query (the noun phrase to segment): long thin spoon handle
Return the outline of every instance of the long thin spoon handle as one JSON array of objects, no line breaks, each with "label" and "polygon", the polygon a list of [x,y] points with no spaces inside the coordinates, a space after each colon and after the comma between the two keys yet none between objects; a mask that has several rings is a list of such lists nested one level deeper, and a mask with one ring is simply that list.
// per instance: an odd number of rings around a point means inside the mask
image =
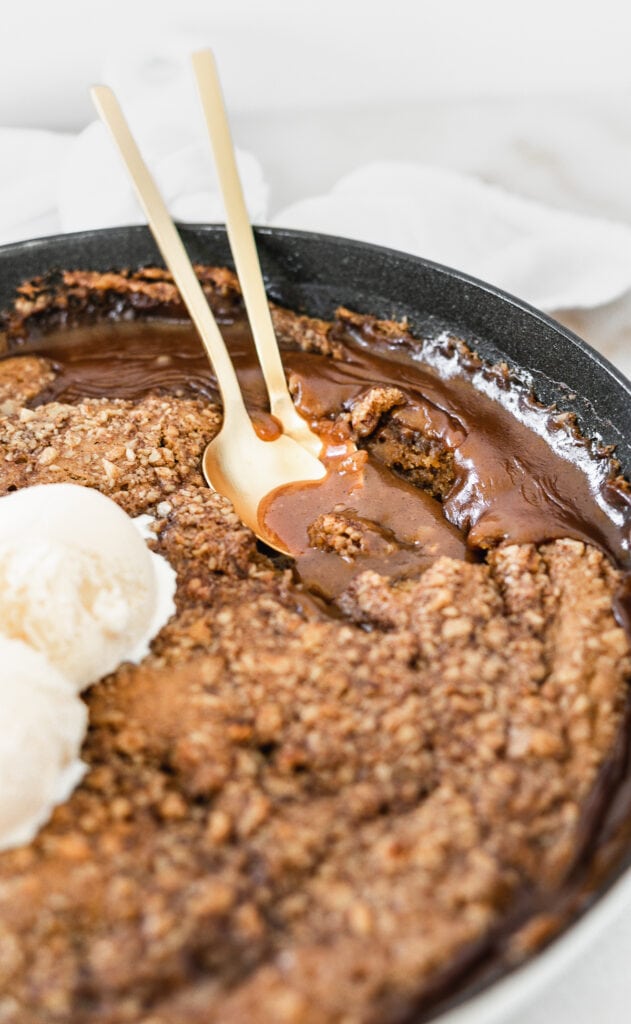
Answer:
[{"label": "long thin spoon handle", "polygon": [[281,422],[286,432],[318,455],[321,448],[321,442],[296,411],[288,389],[272,321],[253,233],[246,207],[215,59],[210,49],[193,53],[192,60],[212,147],[226,214],[226,225],[230,244],[270,402],[271,411]]},{"label": "long thin spoon handle", "polygon": [[249,419],[233,365],[223,339],[198,279],[165,203],[143,159],[116,98],[110,87],[97,85],[92,87],[91,94],[99,115],[111,132],[134,185],[136,193],[147,218],[149,226],[167,266],[171,273],[213,366],[220,390],[224,407],[224,417],[242,416]]}]

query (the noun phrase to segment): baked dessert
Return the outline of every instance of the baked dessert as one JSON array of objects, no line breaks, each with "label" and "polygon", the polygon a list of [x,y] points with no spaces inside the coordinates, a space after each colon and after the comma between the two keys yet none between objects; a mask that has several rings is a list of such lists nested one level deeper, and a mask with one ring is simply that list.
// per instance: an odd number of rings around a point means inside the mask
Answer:
[{"label": "baked dessert", "polygon": [[[153,268],[133,273],[70,272],[25,284],[5,320],[6,352],[0,364],[0,494],[38,483],[68,481],[96,487],[133,515],[155,516],[155,547],[178,570],[177,612],[139,666],[124,666],[86,692],[91,727],[82,757],[90,766],[83,782],[29,846],[0,855],[0,1021],[157,1024],[276,1021],[291,1024],[388,1024],[417,1019],[530,956],[579,911],[620,852],[621,805],[615,803],[626,763],[629,645],[625,622],[629,499],[610,453],[580,438],[570,418],[539,407],[502,367],[487,367],[456,338],[416,340],[407,326],[340,309],[331,323],[275,307],[273,313],[296,402],[323,430],[355,445],[388,492],[378,521],[339,500],[308,521],[309,551],[295,563],[262,547],[200,476],[199,457],[221,422],[212,376],[166,272]],[[226,269],[198,268],[231,349],[250,405],[266,416],[235,279]],[[437,528],[424,547],[411,551],[397,514],[421,503]]]}]

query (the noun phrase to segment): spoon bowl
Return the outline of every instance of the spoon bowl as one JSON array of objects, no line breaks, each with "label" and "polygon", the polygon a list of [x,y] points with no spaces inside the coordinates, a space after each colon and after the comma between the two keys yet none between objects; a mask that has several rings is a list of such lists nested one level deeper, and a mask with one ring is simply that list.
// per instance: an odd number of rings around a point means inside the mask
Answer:
[{"label": "spoon bowl", "polygon": [[308,451],[287,435],[283,434],[271,441],[261,440],[248,419],[242,420],[238,418],[232,421],[227,417],[220,432],[206,447],[202,461],[203,474],[210,487],[231,500],[238,517],[267,545],[282,553],[290,554],[275,535],[269,535],[259,518],[259,507],[263,499],[279,488],[292,484],[321,480],[326,472],[324,465]]}]

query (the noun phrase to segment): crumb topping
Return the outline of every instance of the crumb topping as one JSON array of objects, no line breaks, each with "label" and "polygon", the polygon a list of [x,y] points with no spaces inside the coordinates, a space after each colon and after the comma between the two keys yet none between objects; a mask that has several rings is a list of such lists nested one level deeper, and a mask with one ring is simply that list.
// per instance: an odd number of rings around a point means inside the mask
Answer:
[{"label": "crumb topping", "polygon": [[[393,1024],[431,993],[451,966],[472,961],[529,895],[534,909],[510,947],[516,961],[554,933],[560,922],[540,908],[571,876],[584,850],[591,802],[620,736],[631,667],[627,637],[614,618],[611,599],[621,578],[602,553],[578,541],[499,546],[479,563],[441,557],[419,576],[396,583],[372,571],[356,576],[339,600],[342,617],[331,617],[296,584],[287,562],[264,555],[227,500],[206,489],[198,466],[203,449],[220,427],[220,411],[202,400],[165,395],[141,399],[30,404],[53,372],[44,360],[28,356],[0,361],[0,393],[13,403],[0,409],[0,494],[36,483],[71,481],[100,489],[133,515],[148,511],[156,517],[154,546],[177,571],[176,614],[154,641],[150,655],[138,666],[126,665],[87,691],[91,728],[82,754],[90,771],[30,846],[0,855],[0,1020],[5,1024],[243,1024]],[[443,448],[403,421],[398,389],[373,387],[346,415],[357,439],[432,493],[445,493],[451,471]],[[313,541],[352,559],[367,525],[332,512],[315,523]],[[322,321],[277,312],[291,343],[334,353],[335,339]],[[130,277],[81,273],[64,284],[91,296],[123,294]],[[147,272],[135,295],[174,301],[162,272]],[[227,302],[230,280],[217,272],[206,281]]]},{"label": "crumb topping", "polygon": [[73,406],[55,402],[31,408],[23,407],[0,420],[0,444],[3,454],[0,494],[35,484],[68,482],[96,488],[117,502],[132,516],[152,510],[186,481],[193,478],[201,486],[200,459],[206,445],[218,431],[221,421],[219,409],[200,400],[149,397],[134,404],[123,400],[87,399]]},{"label": "crumb topping", "polygon": [[54,373],[46,360],[33,356],[25,356],[20,358],[8,358],[0,361],[0,412],[5,416],[21,411],[23,416],[27,412],[24,408],[26,402],[40,393],[54,377]]}]

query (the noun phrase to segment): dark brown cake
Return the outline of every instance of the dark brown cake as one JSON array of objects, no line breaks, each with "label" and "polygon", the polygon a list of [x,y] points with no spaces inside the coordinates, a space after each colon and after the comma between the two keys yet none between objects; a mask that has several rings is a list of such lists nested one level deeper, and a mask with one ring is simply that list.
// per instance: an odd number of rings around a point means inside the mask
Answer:
[{"label": "dark brown cake", "polygon": [[[222,418],[201,356],[179,367],[172,338],[190,330],[182,324],[141,324],[135,317],[182,315],[175,291],[164,271],[134,274],[71,273],[26,285],[6,322],[7,355],[0,363],[0,494],[36,483],[70,481],[100,489],[133,516],[147,511],[156,517],[156,545],[178,572],[177,611],[140,666],[125,666],[87,691],[91,728],[82,755],[90,767],[83,782],[30,846],[0,855],[0,1023],[5,1024],[269,1024],[396,1024],[463,989],[473,969],[506,970],[542,946],[587,899],[601,820],[622,759],[630,663],[628,638],[611,609],[624,569],[613,543],[586,543],[583,520],[565,535],[553,524],[550,539],[526,542],[492,534],[461,558],[439,555],[398,579],[360,568],[369,525],[344,510],[325,510],[313,526],[312,542],[323,554],[357,563],[358,572],[331,605],[304,587],[286,559],[270,557],[223,499],[206,488],[198,466],[204,449]],[[375,379],[324,418],[401,479],[439,499],[465,537],[477,523],[450,510],[467,433],[462,418],[438,438],[408,401],[406,388]],[[305,395],[303,353],[343,366],[352,331],[407,353],[415,343],[405,326],[341,311],[332,324],[274,309],[297,399]],[[229,338],[240,313],[238,290],[229,271],[200,269],[208,294]],[[141,331],[137,369],[108,374],[113,343],[129,347]],[[153,330],[165,347],[144,364],[140,354]],[[448,341],[470,373],[481,365],[462,345]],[[90,352],[71,342],[79,336],[101,346]],[[582,446],[581,451],[600,466],[606,455]]]}]

